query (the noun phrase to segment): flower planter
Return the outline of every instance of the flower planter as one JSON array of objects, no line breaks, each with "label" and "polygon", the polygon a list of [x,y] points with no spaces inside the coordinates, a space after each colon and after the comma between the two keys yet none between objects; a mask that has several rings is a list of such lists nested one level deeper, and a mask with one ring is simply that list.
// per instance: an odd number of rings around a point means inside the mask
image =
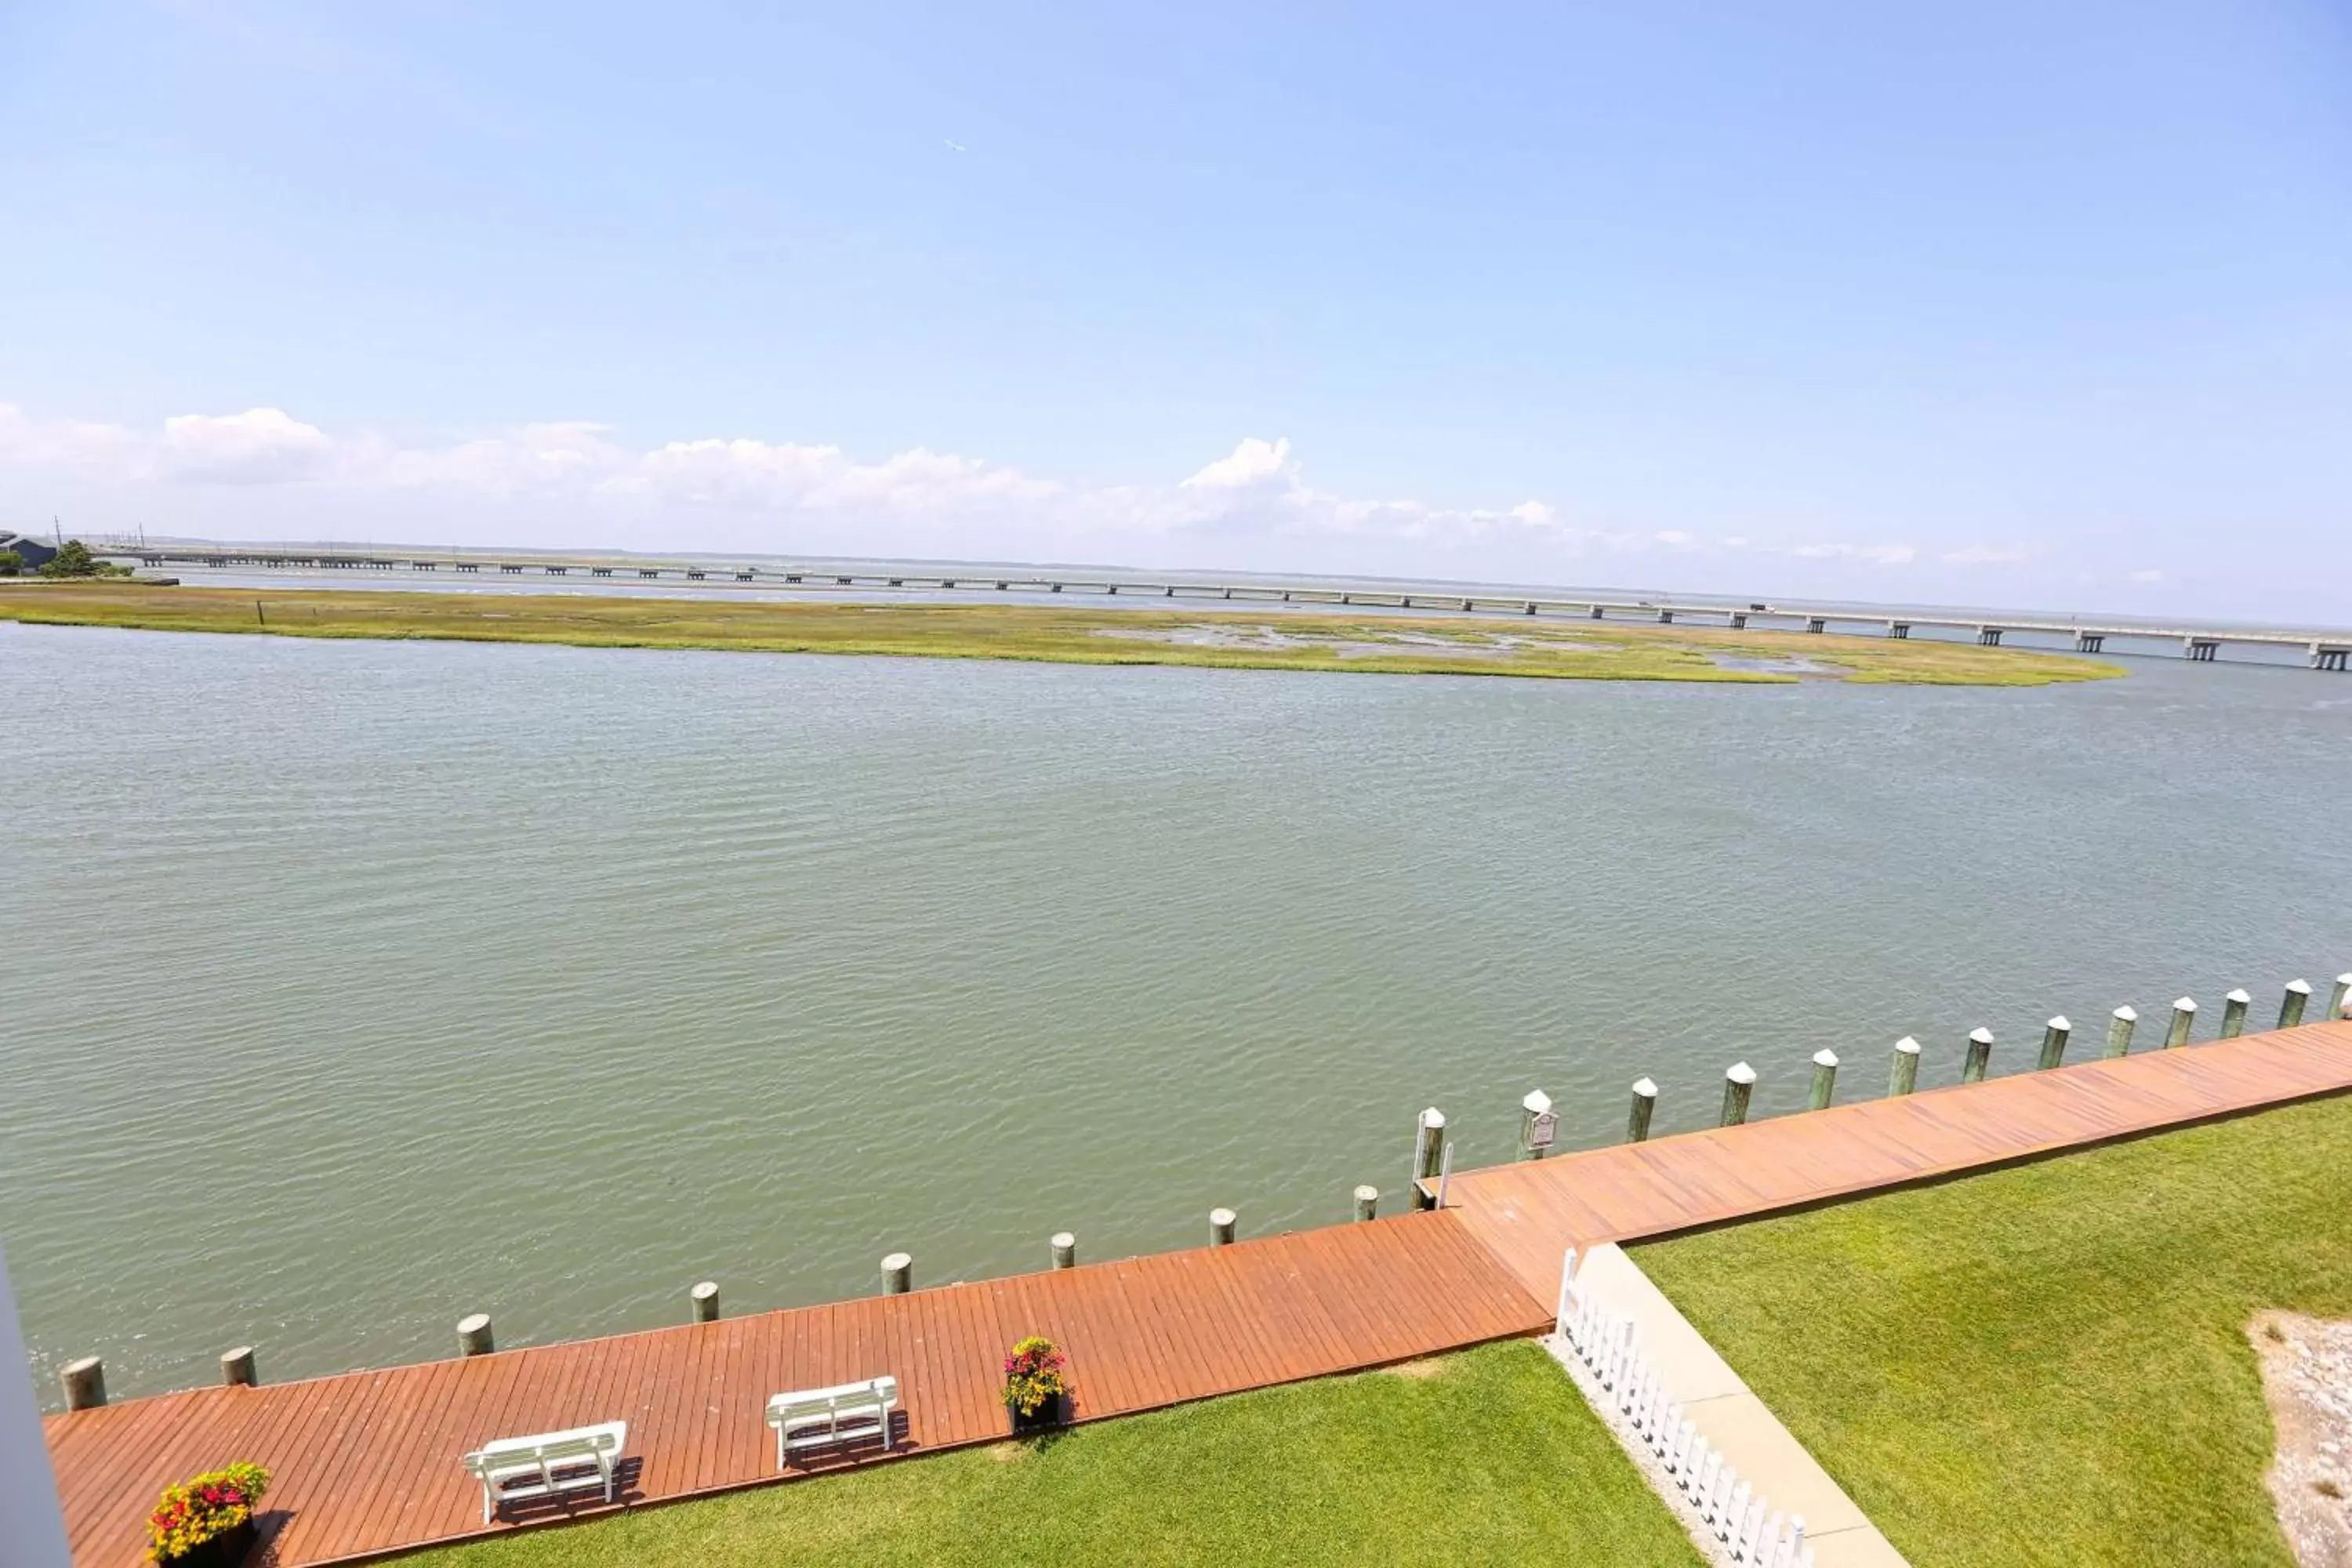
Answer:
[{"label": "flower planter", "polygon": [[255,1543],[256,1529],[252,1521],[248,1520],[232,1529],[200,1544],[188,1552],[163,1560],[162,1568],[239,1568]]},{"label": "flower planter", "polygon": [[1048,1397],[1033,1415],[1024,1415],[1015,1408],[1010,1412],[1013,1434],[1017,1436],[1051,1429],[1066,1424],[1069,1418],[1067,1393]]}]

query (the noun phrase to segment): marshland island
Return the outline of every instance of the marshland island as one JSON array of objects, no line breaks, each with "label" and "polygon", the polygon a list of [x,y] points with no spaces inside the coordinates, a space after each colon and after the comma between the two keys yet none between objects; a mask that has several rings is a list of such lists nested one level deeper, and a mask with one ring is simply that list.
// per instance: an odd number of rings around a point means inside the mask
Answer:
[{"label": "marshland island", "polygon": [[675,597],[187,587],[103,580],[12,584],[0,596],[0,618],[29,624],[321,637],[536,643],[597,647],[1024,660],[1065,663],[1759,684],[1809,680],[1968,686],[2035,686],[2119,677],[2121,667],[2078,656],[1927,640],[1613,622],[1570,625],[1404,615],[1278,614],[1192,610],[1065,609],[1061,605],[731,602]]}]

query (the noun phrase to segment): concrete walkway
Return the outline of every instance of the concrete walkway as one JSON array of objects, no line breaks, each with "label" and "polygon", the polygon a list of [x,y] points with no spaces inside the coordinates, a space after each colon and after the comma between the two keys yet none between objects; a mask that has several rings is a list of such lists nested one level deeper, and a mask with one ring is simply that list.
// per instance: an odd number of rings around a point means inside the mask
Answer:
[{"label": "concrete walkway", "polygon": [[1702,1436],[1775,1510],[1803,1517],[1817,1568],[1908,1568],[1906,1560],[1734,1371],[1618,1246],[1604,1243],[1579,1258],[1577,1283],[1609,1312],[1633,1321],[1643,1351],[1673,1398]]}]

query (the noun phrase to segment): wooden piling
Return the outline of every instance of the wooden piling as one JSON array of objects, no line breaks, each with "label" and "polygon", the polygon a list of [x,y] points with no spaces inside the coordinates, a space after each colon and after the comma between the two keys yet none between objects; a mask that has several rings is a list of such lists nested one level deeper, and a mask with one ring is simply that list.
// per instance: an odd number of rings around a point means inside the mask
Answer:
[{"label": "wooden piling", "polygon": [[1839,1059],[1832,1050],[1823,1048],[1814,1054],[1811,1059],[1813,1068],[1809,1093],[1808,1109],[1815,1110],[1824,1110],[1832,1103]]},{"label": "wooden piling", "polygon": [[1537,1089],[1522,1098],[1523,1113],[1518,1145],[1518,1160],[1525,1161],[1544,1159],[1549,1152],[1556,1136],[1557,1119],[1550,1096]]},{"label": "wooden piling", "polygon": [[221,1355],[220,1360],[223,1385],[227,1386],[255,1387],[257,1383],[256,1354],[252,1346],[234,1348]]},{"label": "wooden piling", "polygon": [[2063,1014],[2053,1017],[2046,1023],[2038,1066],[2042,1070],[2061,1066],[2071,1035],[2071,1022]]},{"label": "wooden piling", "polygon": [[2176,1048],[2188,1044],[2198,1008],[2193,999],[2184,996],[2177,999],[2173,1006],[2172,1016],[2163,1048]]},{"label": "wooden piling", "polygon": [[476,1313],[461,1319],[457,1327],[461,1357],[468,1357],[492,1353],[495,1348],[492,1322],[488,1314]]},{"label": "wooden piling", "polygon": [[902,1252],[897,1252],[886,1256],[881,1261],[883,1279],[883,1294],[887,1295],[898,1295],[909,1293],[911,1289],[911,1255]]},{"label": "wooden piling", "polygon": [[2138,1016],[2133,1007],[2126,1004],[2113,1010],[2104,1056],[2110,1058],[2123,1057],[2128,1052]]},{"label": "wooden piling", "polygon": [[1369,1184],[1360,1184],[1353,1190],[1355,1219],[1359,1222],[1370,1221],[1377,1217],[1379,1188]]},{"label": "wooden piling", "polygon": [[1989,1066],[1990,1054],[1995,1038],[1990,1029],[1981,1026],[1970,1032],[1966,1043],[1961,1079],[1962,1083],[1979,1083],[1985,1079]]},{"label": "wooden piling", "polygon": [[1632,1091],[1632,1102],[1627,1132],[1627,1142],[1645,1142],[1649,1137],[1659,1090],[1654,1080],[1644,1076],[1634,1082]]},{"label": "wooden piling", "polygon": [[2352,1013],[2347,1013],[2347,1003],[2352,1001],[2352,971],[2336,975],[2332,984],[2328,1005],[2325,1016],[2331,1020],[2352,1016]]},{"label": "wooden piling", "polygon": [[705,1280],[695,1284],[689,1290],[691,1322],[706,1323],[717,1321],[719,1316],[719,1288],[715,1281]]},{"label": "wooden piling", "polygon": [[1741,1060],[1727,1069],[1719,1126],[1727,1127],[1744,1123],[1748,1116],[1757,1074],[1748,1063]]},{"label": "wooden piling", "polygon": [[77,1411],[103,1406],[107,1402],[101,1357],[90,1356],[69,1362],[60,1371],[59,1377],[68,1411]]},{"label": "wooden piling", "polygon": [[1424,1110],[1418,1118],[1411,1205],[1414,1211],[1426,1211],[1436,1206],[1433,1193],[1423,1190],[1423,1184],[1436,1181],[1442,1168],[1445,1138],[1445,1117],[1440,1110],[1433,1106]]},{"label": "wooden piling", "polygon": [[1916,1090],[1919,1060],[1922,1048],[1915,1037],[1906,1036],[1894,1046],[1891,1060],[1889,1095],[1894,1098],[1907,1095]]},{"label": "wooden piling", "polygon": [[2252,998],[2248,992],[2240,987],[2225,994],[2225,1009],[2219,1035],[2220,1038],[2226,1039],[2237,1037],[2242,1034]]},{"label": "wooden piling", "polygon": [[2285,986],[2277,1026],[2282,1029],[2297,1026],[2302,1023],[2305,1008],[2311,994],[2311,987],[2306,981],[2296,979]]},{"label": "wooden piling", "polygon": [[1049,1239],[1049,1245],[1052,1265],[1055,1269],[1068,1269],[1076,1267],[1076,1238],[1074,1233],[1062,1232],[1054,1234]]},{"label": "wooden piling", "polygon": [[1237,1221],[1236,1212],[1229,1208],[1219,1207],[1212,1210],[1210,1215],[1211,1242],[1212,1247],[1230,1246],[1234,1242]]}]

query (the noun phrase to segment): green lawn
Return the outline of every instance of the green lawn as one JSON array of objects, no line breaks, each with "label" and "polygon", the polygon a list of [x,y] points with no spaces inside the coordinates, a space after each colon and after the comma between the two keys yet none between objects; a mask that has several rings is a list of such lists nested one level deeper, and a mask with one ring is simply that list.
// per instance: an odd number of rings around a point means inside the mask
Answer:
[{"label": "green lawn", "polygon": [[2273,1446],[2246,1322],[2257,1308],[2280,1307],[2331,1317],[2352,1315],[2352,1099],[2336,1099],[1638,1249],[1638,1261],[1918,1568],[2168,1563],[2293,1566],[2262,1478]]},{"label": "green lawn", "polygon": [[1514,1341],[1397,1371],[1328,1379],[1076,1428],[1048,1441],[950,1453],[566,1527],[522,1531],[404,1560],[418,1568],[489,1568],[692,1563],[700,1568],[796,1563],[1542,1563],[1696,1567],[1700,1559],[1555,1363],[1533,1343]]}]

